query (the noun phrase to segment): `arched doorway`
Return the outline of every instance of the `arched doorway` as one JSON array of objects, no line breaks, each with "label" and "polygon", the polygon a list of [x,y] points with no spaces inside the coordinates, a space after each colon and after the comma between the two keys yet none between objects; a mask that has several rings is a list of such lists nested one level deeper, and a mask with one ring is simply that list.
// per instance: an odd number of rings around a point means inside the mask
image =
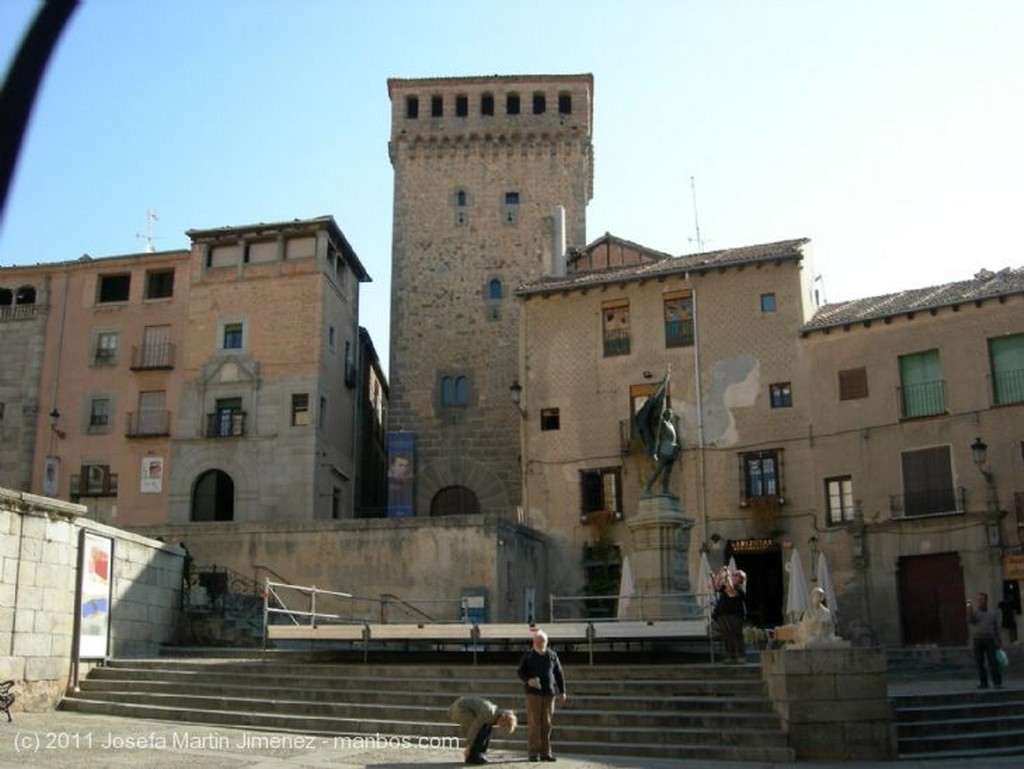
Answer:
[{"label": "arched doorway", "polygon": [[466,515],[481,514],[480,505],[476,494],[470,489],[463,486],[450,486],[440,490],[432,499],[430,509],[431,517],[455,515]]},{"label": "arched doorway", "polygon": [[193,488],[191,510],[191,520],[196,522],[233,521],[234,483],[230,476],[223,471],[214,469],[206,471],[198,477]]}]

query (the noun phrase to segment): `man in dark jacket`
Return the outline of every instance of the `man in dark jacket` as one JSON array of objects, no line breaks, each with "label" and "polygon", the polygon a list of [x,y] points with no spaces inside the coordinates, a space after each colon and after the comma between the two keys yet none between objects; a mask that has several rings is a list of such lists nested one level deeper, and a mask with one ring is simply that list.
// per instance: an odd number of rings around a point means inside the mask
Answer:
[{"label": "man in dark jacket", "polygon": [[567,698],[563,671],[556,653],[548,647],[548,636],[540,629],[534,632],[532,649],[525,654],[519,664],[517,674],[526,686],[526,694],[528,730],[528,752],[530,762],[555,760],[551,748],[552,720],[556,698],[561,706]]}]

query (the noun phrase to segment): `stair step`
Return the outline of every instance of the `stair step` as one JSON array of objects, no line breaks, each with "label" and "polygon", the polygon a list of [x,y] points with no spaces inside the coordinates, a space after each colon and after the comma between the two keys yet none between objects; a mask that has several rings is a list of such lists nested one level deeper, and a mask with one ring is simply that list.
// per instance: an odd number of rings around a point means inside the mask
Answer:
[{"label": "stair step", "polygon": [[[115,660],[93,670],[76,693],[65,698],[61,707],[83,712],[309,734],[358,737],[370,734],[452,737],[459,733],[446,712],[458,694],[477,693],[522,712],[524,692],[511,665],[373,665],[301,663],[293,658],[276,662],[271,658]],[[566,753],[619,755],[785,763],[794,761],[794,754],[767,697],[758,666],[669,665],[637,666],[579,666],[570,667],[570,700],[559,712],[556,726],[559,749]],[[494,738],[493,748],[525,752],[526,725],[513,736]]]}]

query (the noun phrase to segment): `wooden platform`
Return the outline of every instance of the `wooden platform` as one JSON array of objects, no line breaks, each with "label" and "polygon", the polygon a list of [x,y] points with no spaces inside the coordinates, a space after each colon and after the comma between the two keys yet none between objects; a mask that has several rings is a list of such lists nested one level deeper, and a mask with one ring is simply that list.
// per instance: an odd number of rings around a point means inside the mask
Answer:
[{"label": "wooden platform", "polygon": [[[267,640],[289,640],[371,642],[494,644],[526,643],[531,637],[531,627],[517,623],[326,623],[316,625],[269,625],[266,629]],[[700,639],[708,638],[708,626],[703,618],[689,620],[637,621],[582,621],[544,623],[543,629],[552,643],[592,643],[626,641]]]}]

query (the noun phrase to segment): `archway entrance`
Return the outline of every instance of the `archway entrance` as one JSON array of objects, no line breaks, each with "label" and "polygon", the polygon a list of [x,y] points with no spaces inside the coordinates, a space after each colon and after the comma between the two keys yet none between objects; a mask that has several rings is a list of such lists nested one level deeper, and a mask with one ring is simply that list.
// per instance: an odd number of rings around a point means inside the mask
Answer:
[{"label": "archway entrance", "polygon": [[234,483],[230,476],[223,471],[214,469],[205,472],[198,477],[193,488],[191,507],[191,520],[198,522],[233,521]]},{"label": "archway entrance", "polygon": [[472,515],[481,513],[479,501],[476,495],[471,489],[461,486],[451,486],[442,489],[432,498],[430,509],[430,517],[436,517],[454,515]]}]

